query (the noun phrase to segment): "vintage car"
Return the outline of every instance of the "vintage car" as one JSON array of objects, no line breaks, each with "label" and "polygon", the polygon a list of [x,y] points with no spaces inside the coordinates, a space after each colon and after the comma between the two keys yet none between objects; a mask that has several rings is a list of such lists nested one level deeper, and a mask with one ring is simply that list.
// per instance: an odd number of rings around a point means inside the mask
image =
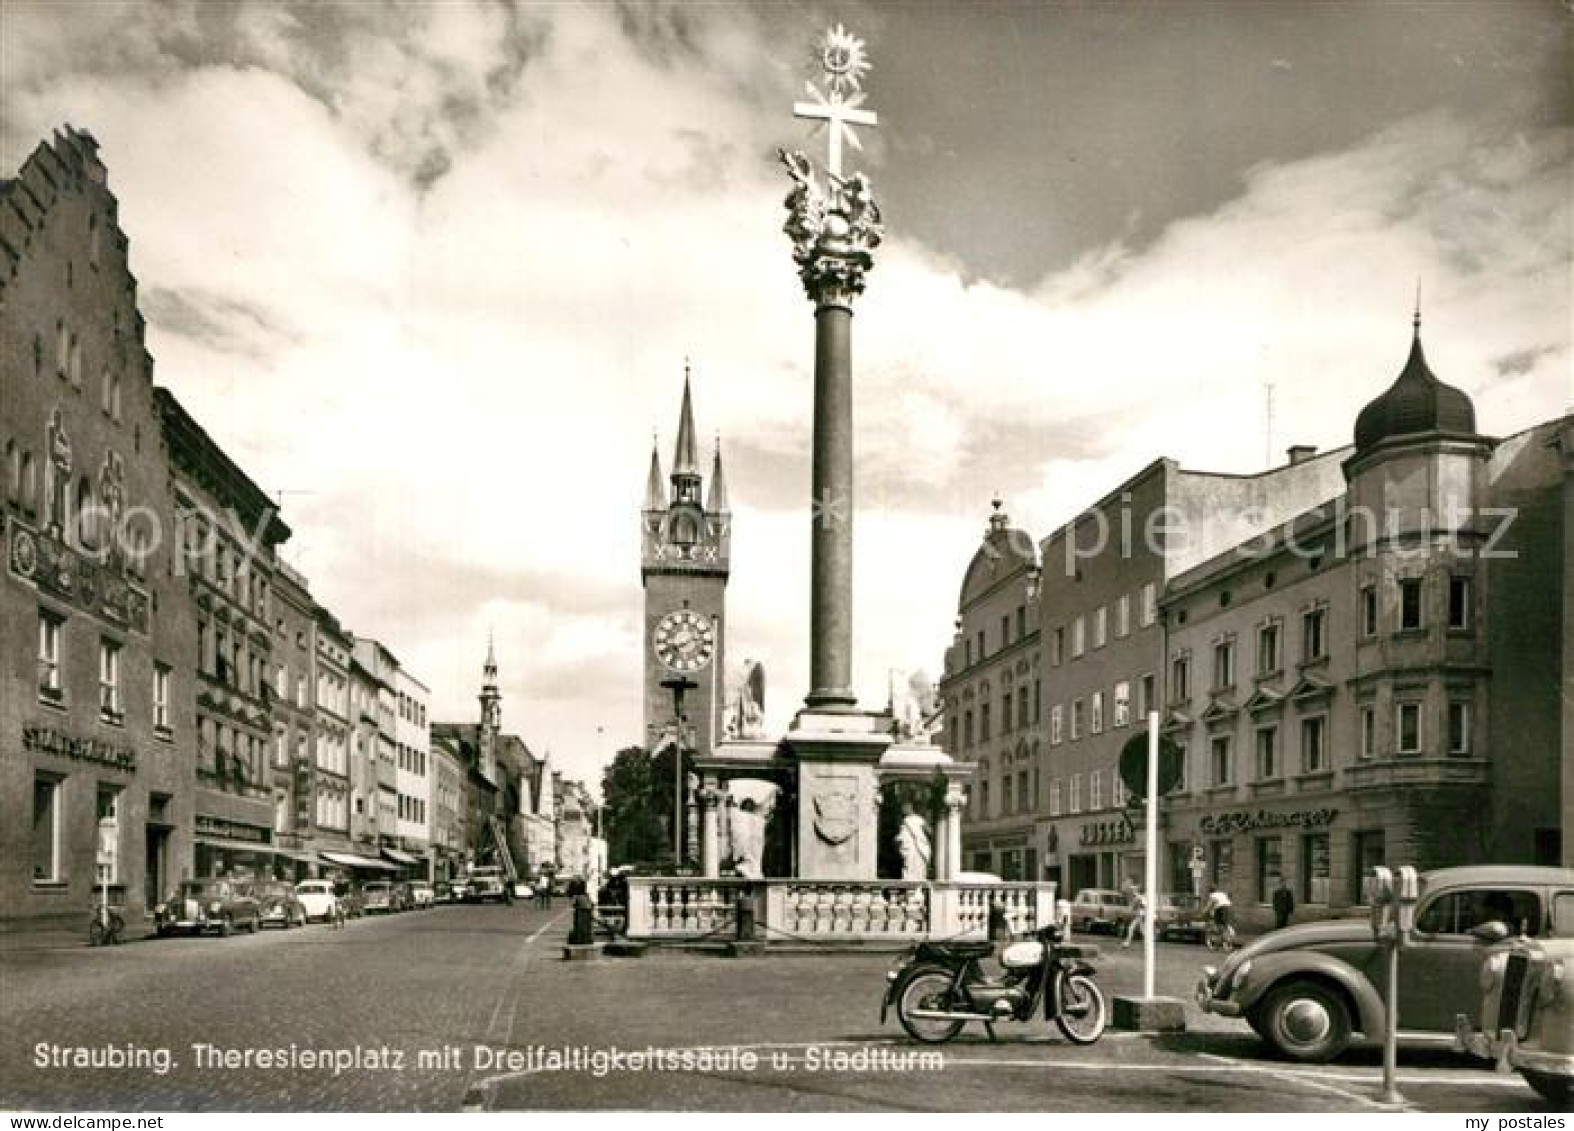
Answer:
[{"label": "vintage car", "polygon": [[184,880],[170,897],[155,907],[155,930],[160,937],[178,933],[202,933],[210,931],[225,937],[238,928],[256,932],[261,926],[261,911],[247,884],[223,878]]},{"label": "vintage car", "polygon": [[1081,889],[1071,903],[1071,921],[1074,929],[1088,934],[1103,931],[1117,933],[1125,930],[1127,924],[1135,913],[1134,903],[1122,892],[1108,889]]},{"label": "vintage car", "polygon": [[1508,937],[1508,927],[1493,923],[1477,928],[1475,934],[1488,949],[1480,976],[1482,996],[1479,1016],[1462,1014],[1456,1020],[1456,1049],[1496,1061],[1501,1072],[1516,1068],[1536,1091],[1560,1110],[1569,1110],[1574,1101],[1574,895],[1562,894],[1554,900],[1553,917],[1559,936],[1534,940]]},{"label": "vintage car", "polygon": [[295,886],[296,897],[303,907],[308,920],[330,920],[333,916],[338,902],[332,882],[321,879],[299,881]]},{"label": "vintage car", "polygon": [[1155,934],[1158,939],[1187,938],[1201,942],[1206,934],[1207,919],[1199,898],[1189,893],[1161,893],[1155,911]]},{"label": "vintage car", "polygon": [[471,869],[468,877],[469,885],[469,901],[476,902],[492,901],[503,902],[507,897],[504,887],[505,879],[501,868],[493,866],[484,866]]},{"label": "vintage car", "polygon": [[370,881],[361,885],[362,906],[364,914],[379,913],[391,913],[399,910],[396,893],[393,884],[387,881]]},{"label": "vintage car", "polygon": [[451,902],[462,903],[471,902],[471,888],[468,879],[460,875],[449,882],[449,898]]},{"label": "vintage car", "polygon": [[[1197,1002],[1206,1012],[1245,1019],[1275,1052],[1296,1061],[1324,1062],[1338,1056],[1358,1036],[1375,1043],[1383,1036],[1387,962],[1368,918],[1309,922],[1269,933],[1230,955],[1219,968],[1206,967],[1196,989]],[[1574,870],[1516,865],[1488,865],[1442,869],[1421,875],[1414,930],[1400,952],[1398,1018],[1401,1043],[1450,1043],[1459,1013],[1475,1014],[1484,954],[1473,931],[1486,922],[1502,922],[1509,932],[1531,938],[1574,935],[1568,907],[1574,896]]]},{"label": "vintage car", "polygon": [[254,886],[253,895],[259,905],[262,926],[275,925],[285,929],[307,925],[307,912],[305,906],[297,896],[293,885],[285,881],[262,881]]},{"label": "vintage car", "polygon": [[420,909],[428,909],[435,905],[436,899],[435,890],[431,884],[424,882],[412,882],[409,887],[413,907]]}]

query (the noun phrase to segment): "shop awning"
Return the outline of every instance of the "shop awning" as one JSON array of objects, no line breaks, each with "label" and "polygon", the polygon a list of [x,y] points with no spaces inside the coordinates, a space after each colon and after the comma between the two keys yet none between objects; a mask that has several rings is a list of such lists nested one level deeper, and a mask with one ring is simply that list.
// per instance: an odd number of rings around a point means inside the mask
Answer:
[{"label": "shop awning", "polygon": [[235,852],[239,852],[270,856],[275,854],[275,849],[269,844],[248,841],[234,840],[218,837],[197,835],[193,837],[194,843]]},{"label": "shop awning", "polygon": [[399,850],[384,846],[381,851],[386,858],[397,864],[408,866],[418,865],[424,862],[421,859]]},{"label": "shop awning", "polygon": [[383,871],[395,871],[393,867],[381,861],[351,853],[322,851],[318,854],[328,862],[343,867]]}]

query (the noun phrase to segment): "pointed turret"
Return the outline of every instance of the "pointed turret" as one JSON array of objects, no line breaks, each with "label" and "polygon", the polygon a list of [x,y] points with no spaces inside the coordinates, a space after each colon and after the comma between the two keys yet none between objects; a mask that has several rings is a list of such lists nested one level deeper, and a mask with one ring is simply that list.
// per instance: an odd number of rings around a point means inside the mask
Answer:
[{"label": "pointed turret", "polygon": [[666,491],[660,466],[658,442],[653,442],[644,508],[647,512],[664,510],[667,505]]},{"label": "pointed turret", "polygon": [[727,513],[728,507],[719,438],[718,436],[713,461],[713,470],[709,488],[706,510],[713,514]]},{"label": "pointed turret", "polygon": [[675,501],[699,501],[701,476],[698,470],[692,409],[689,371],[686,363],[684,390],[671,479],[673,486],[673,493]]},{"label": "pointed turret", "polygon": [[481,720],[483,731],[494,731],[501,725],[500,692],[498,688],[498,670],[492,634],[489,633],[487,656],[483,668],[483,682],[479,698],[481,709]]}]

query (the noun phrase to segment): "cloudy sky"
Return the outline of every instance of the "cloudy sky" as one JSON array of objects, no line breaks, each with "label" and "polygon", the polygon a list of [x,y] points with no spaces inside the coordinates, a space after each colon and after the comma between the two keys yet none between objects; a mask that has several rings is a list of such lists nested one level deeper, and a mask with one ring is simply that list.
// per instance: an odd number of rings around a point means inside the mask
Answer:
[{"label": "cloudy sky", "polygon": [[354,630],[383,639],[432,688],[435,717],[470,719],[488,629],[496,632],[508,726],[571,772],[593,778],[612,749],[639,736],[640,602],[636,517],[654,429],[668,464],[687,355],[701,435],[721,434],[736,520],[728,650],[766,662],[771,719],[782,725],[806,691],[811,309],[799,291],[780,226],[786,183],[774,147],[823,145],[792,113],[819,29],[838,20],[870,42],[869,105],[881,115],[860,162],[875,182],[889,232],[855,321],[859,488],[856,675],[865,700],[883,703],[888,669],[939,668],[960,581],[997,491],[1018,523],[1041,536],[1161,453],[1197,468],[1250,473],[1290,443],[1347,443],[1355,414],[1403,365],[1416,278],[1421,278],[1432,368],[1473,395],[1484,432],[1510,434],[1571,405],[1571,13],[1560,3],[773,4],[33,4],[0,7],[0,157],[8,174],[52,127],[69,122],[98,136],[122,210],[159,379],[283,505],[296,533],[285,554]]}]

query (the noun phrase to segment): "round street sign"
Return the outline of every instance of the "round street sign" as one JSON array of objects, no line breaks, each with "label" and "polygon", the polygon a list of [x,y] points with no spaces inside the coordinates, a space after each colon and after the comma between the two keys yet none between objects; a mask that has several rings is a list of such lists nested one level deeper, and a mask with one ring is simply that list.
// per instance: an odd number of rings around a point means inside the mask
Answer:
[{"label": "round street sign", "polygon": [[[1120,777],[1128,792],[1134,797],[1146,799],[1149,734],[1144,729],[1132,735],[1122,747],[1119,765]],[[1181,780],[1183,767],[1183,753],[1180,747],[1165,735],[1159,737],[1158,790],[1161,796],[1175,788]]]}]

